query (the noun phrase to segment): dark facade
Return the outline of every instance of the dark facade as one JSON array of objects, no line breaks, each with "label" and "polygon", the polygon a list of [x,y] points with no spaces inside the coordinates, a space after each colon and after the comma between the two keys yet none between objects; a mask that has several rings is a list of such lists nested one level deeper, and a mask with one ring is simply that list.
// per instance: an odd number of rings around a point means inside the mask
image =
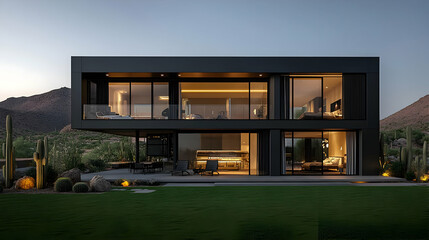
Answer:
[{"label": "dark facade", "polygon": [[[165,161],[189,160],[194,162],[194,168],[198,168],[211,159],[219,159],[224,162],[225,173],[239,172],[254,175],[339,174],[378,175],[379,95],[379,57],[72,57],[72,128],[111,133],[120,135],[147,138],[147,152],[165,156]],[[164,137],[166,144],[161,143]]]}]

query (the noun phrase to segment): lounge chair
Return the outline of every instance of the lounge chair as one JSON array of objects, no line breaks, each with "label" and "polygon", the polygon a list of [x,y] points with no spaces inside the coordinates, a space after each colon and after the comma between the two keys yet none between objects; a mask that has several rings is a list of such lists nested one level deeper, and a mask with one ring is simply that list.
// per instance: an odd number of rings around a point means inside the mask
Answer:
[{"label": "lounge chair", "polygon": [[203,173],[211,173],[212,177],[213,176],[215,171],[219,176],[218,167],[218,161],[216,160],[208,160],[206,164],[206,166],[205,170],[201,172],[201,175],[203,175]]},{"label": "lounge chair", "polygon": [[175,172],[176,173],[180,172],[183,177],[184,172],[185,173],[188,175],[189,175],[191,174],[187,171],[188,169],[188,161],[184,160],[179,160],[178,162],[177,160],[177,165],[175,169],[171,172],[172,176]]}]

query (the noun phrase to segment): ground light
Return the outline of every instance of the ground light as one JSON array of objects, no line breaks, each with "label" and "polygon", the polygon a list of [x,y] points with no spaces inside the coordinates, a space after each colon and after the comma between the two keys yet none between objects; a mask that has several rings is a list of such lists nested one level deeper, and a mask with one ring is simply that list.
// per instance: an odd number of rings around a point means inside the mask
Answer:
[{"label": "ground light", "polygon": [[120,184],[124,187],[128,187],[130,185],[128,181],[126,180],[122,180],[124,181]]}]

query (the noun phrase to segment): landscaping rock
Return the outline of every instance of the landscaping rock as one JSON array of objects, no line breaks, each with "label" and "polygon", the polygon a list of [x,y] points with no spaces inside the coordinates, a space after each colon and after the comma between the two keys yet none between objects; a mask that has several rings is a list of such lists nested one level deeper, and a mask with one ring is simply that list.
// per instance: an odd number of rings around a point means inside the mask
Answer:
[{"label": "landscaping rock", "polygon": [[91,179],[89,183],[90,185],[91,191],[100,192],[106,192],[111,190],[111,184],[105,179],[101,176],[100,175],[96,175]]},{"label": "landscaping rock", "polygon": [[70,178],[73,183],[74,184],[81,181],[81,172],[78,168],[74,168],[72,169],[67,171],[60,174],[59,177],[66,177]]}]

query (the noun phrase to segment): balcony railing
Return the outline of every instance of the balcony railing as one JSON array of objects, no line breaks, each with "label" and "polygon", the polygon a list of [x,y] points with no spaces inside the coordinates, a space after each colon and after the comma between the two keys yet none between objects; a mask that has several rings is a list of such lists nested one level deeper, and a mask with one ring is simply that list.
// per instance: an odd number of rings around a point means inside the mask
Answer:
[{"label": "balcony railing", "polygon": [[140,104],[128,105],[129,104],[112,106],[105,104],[83,104],[83,119],[121,120],[128,119],[150,120],[151,119],[188,119],[186,120],[201,119],[219,120],[228,119],[267,119],[267,107],[264,105],[251,105],[249,111],[249,104],[234,104],[230,105],[222,104],[188,104],[183,106],[173,105],[170,104],[168,108],[164,105],[155,105],[151,106],[150,104],[144,105]]}]

